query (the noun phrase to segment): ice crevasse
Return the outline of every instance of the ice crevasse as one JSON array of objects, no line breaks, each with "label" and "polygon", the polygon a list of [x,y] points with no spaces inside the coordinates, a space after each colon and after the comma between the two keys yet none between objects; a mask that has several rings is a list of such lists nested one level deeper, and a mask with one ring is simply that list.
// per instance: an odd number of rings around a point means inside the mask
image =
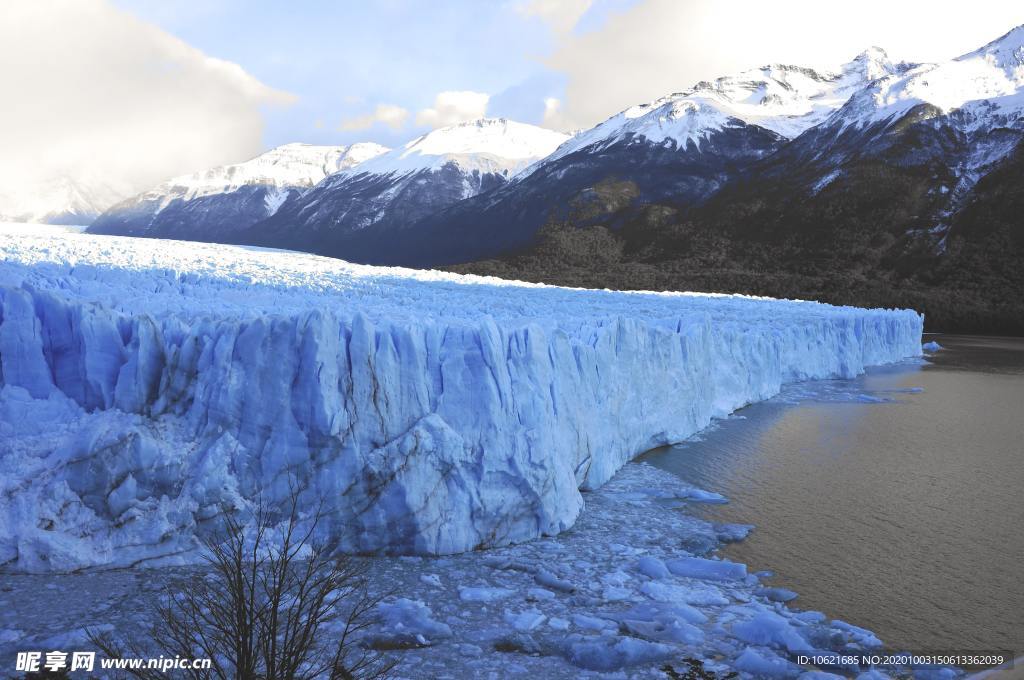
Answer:
[{"label": "ice crevasse", "polygon": [[308,255],[204,244],[40,232],[9,226],[0,231],[0,565],[20,571],[48,571],[185,559],[219,516],[259,498],[274,507],[297,491],[302,507],[324,506],[328,536],[344,551],[437,554],[499,545],[557,533],[571,526],[584,505],[581,490],[600,486],[631,458],[655,446],[681,440],[744,404],[773,396],[786,381],[857,375],[867,366],[921,355],[922,316],[908,310],[871,310],[736,296],[572,290],[442,273],[368,267]]}]

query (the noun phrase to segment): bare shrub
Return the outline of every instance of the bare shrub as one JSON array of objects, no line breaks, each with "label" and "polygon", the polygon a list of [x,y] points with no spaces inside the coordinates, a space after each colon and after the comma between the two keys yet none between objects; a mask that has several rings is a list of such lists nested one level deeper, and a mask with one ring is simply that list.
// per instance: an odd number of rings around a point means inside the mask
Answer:
[{"label": "bare shrub", "polygon": [[[375,610],[383,596],[374,596],[369,593],[365,563],[357,558],[334,555],[326,545],[313,539],[322,515],[320,508],[311,519],[301,520],[297,507],[297,494],[293,492],[286,519],[273,530],[270,516],[261,502],[249,529],[231,513],[226,513],[224,531],[205,541],[207,566],[168,588],[154,613],[156,621],[146,640],[118,639],[108,633],[90,633],[90,640],[107,658],[152,658],[154,649],[166,658],[210,658],[211,668],[176,671],[196,680],[336,680],[388,678],[394,665],[379,652],[358,645],[359,634],[375,623]],[[144,680],[166,679],[167,673],[157,669],[125,669],[126,675]]]}]

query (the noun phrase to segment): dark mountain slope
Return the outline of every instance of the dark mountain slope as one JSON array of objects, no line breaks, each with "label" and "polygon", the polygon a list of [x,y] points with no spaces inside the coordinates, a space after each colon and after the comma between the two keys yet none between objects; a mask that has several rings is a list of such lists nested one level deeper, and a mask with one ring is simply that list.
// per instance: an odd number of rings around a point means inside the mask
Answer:
[{"label": "dark mountain slope", "polygon": [[545,224],[572,219],[581,226],[620,218],[632,208],[671,198],[677,201],[697,202],[712,194],[745,167],[777,149],[784,140],[770,131],[738,123],[724,130],[711,133],[702,144],[679,149],[673,144],[652,144],[641,138],[631,137],[599,149],[584,149],[540,165],[529,175],[489,193],[483,193],[415,223],[403,223],[366,233],[338,255],[378,264],[431,266],[526,248]]},{"label": "dark mountain slope", "polygon": [[[947,126],[928,120],[874,132],[882,139],[869,150],[862,135],[847,140],[852,151],[838,175],[816,189],[832,160],[820,159],[821,165],[805,152],[819,142],[817,131],[801,147],[787,148],[699,207],[688,209],[684,205],[654,204],[615,216],[616,228],[588,225],[581,228],[572,219],[547,224],[532,247],[504,258],[452,267],[457,271],[575,286],[732,292],[823,300],[840,304],[913,307],[925,313],[930,330],[1024,334],[1024,253],[1022,246],[1024,148],[1021,144],[963,196],[953,199],[956,175],[939,159],[953,148],[973,148]],[[1002,145],[1014,132],[1000,129],[994,133]],[[959,206],[951,218],[948,213],[955,202]]]}]

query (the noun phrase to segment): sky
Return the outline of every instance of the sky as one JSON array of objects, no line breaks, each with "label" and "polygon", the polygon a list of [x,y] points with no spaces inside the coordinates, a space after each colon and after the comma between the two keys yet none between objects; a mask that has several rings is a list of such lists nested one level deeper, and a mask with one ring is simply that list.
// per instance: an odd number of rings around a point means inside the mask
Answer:
[{"label": "sky", "polygon": [[894,57],[917,61],[945,60],[983,45],[1024,21],[1024,3],[1015,1],[877,0],[837,3],[803,0],[453,0],[300,1],[258,0],[4,0],[0,7],[0,91],[13,94],[0,111],[0,182],[8,183],[63,173],[100,178],[126,190],[138,191],[170,176],[246,159],[276,145],[297,141],[335,145],[368,140],[395,147],[434,128],[484,116],[501,116],[566,131],[589,127],[625,108],[716,77],[767,63],[796,63],[826,68],[838,66],[872,44],[883,47]]}]

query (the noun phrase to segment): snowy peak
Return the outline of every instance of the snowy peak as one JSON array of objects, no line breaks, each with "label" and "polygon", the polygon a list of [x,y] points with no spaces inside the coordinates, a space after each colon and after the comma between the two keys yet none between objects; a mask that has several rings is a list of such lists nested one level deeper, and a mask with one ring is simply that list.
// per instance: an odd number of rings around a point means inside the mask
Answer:
[{"label": "snowy peak", "polygon": [[348,146],[322,146],[299,143],[292,143],[277,147],[246,162],[218,167],[169,180],[146,194],[145,198],[167,196],[189,200],[202,196],[229,192],[248,185],[263,185],[276,188],[303,188],[312,186],[332,174],[355,166],[387,151],[386,147],[370,143],[361,143]]},{"label": "snowy peak", "polygon": [[407,174],[424,170],[436,170],[453,161],[464,172],[477,171],[494,174],[508,174],[548,155],[569,138],[566,134],[504,119],[481,119],[434,130],[411,141],[402,147],[391,151],[359,166],[354,172],[380,174]]},{"label": "snowy peak", "polygon": [[186,238],[201,240],[222,239],[276,213],[294,195],[309,189],[327,177],[351,168],[388,150],[383,146],[365,143],[348,146],[320,146],[301,143],[292,143],[274,148],[250,160],[174,178],[112,207],[90,225],[91,233]]},{"label": "snowy peak", "polygon": [[858,55],[839,70],[845,75],[852,75],[858,78],[863,84],[884,77],[907,70],[911,65],[903,63],[894,63],[884,49],[876,46],[872,46]]},{"label": "snowy peak", "polygon": [[689,90],[627,109],[594,128],[575,137],[551,158],[557,158],[594,144],[607,145],[631,136],[641,137],[654,144],[673,143],[681,149],[692,143],[699,148],[706,136],[731,126],[755,125],[784,138],[792,138],[824,120],[847,101],[852,94],[873,80],[906,71],[911,65],[892,62],[882,48],[870,48],[836,70],[821,72],[805,67],[777,64],[760,67],[712,81],[702,81]]},{"label": "snowy peak", "polygon": [[946,62],[919,65],[876,80],[862,91],[857,93],[843,109],[835,114],[832,124],[862,126],[884,121],[894,121],[923,105],[929,106],[933,112],[945,114],[964,109],[963,120],[973,127],[984,126],[992,115],[1019,119],[1024,106],[1024,29],[1023,25],[977,50]]},{"label": "snowy peak", "polygon": [[956,61],[968,61],[976,59],[981,59],[993,66],[1002,69],[1010,79],[1020,83],[1024,80],[1024,25],[1020,25],[1010,31],[1006,34],[975,51],[959,57]]}]

